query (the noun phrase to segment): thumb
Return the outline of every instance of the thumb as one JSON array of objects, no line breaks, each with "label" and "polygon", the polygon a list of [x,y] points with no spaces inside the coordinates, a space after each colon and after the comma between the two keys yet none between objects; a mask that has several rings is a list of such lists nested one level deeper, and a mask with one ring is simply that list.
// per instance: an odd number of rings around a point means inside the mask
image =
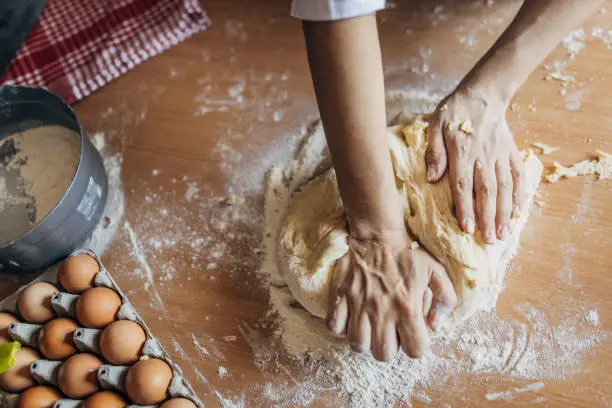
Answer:
[{"label": "thumb", "polygon": [[433,125],[428,127],[427,130],[428,144],[426,153],[427,175],[427,180],[431,183],[439,181],[445,173],[447,165],[447,158],[443,135],[442,127],[437,121]]}]

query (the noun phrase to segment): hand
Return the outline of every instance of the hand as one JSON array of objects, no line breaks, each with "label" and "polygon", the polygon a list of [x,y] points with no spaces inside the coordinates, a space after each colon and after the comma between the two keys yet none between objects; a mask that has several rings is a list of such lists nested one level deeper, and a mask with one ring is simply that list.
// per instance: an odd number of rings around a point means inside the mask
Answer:
[{"label": "hand", "polygon": [[448,168],[450,184],[455,204],[456,215],[463,230],[468,233],[474,233],[477,225],[483,239],[492,244],[496,239],[505,239],[510,218],[517,215],[526,202],[526,196],[521,155],[517,149],[505,118],[506,104],[499,99],[460,88],[440,103],[432,118],[428,129],[427,174],[429,182],[438,182]]},{"label": "hand", "polygon": [[423,300],[428,285],[434,295],[427,319],[432,328],[438,328],[447,318],[458,302],[452,283],[443,267],[421,248],[412,249],[410,245],[412,241],[404,229],[395,233],[382,239],[361,240],[350,238],[350,251],[337,263],[330,292],[327,324],[331,331],[339,336],[347,335],[352,349],[360,353],[371,349],[374,357],[381,361],[391,361],[398,350],[398,343],[411,358],[419,358],[429,349],[430,341],[423,309]]}]

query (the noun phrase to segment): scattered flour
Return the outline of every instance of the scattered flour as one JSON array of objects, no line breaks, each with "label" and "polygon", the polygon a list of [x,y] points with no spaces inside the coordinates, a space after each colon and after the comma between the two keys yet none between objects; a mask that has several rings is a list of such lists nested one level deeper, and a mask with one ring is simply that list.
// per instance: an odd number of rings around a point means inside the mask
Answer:
[{"label": "scattered flour", "polygon": [[585,92],[584,90],[575,90],[566,94],[565,99],[565,108],[571,111],[575,111],[579,110],[582,106],[582,98]]},{"label": "scattered flour", "polygon": [[108,193],[106,206],[102,215],[101,220],[89,239],[82,247],[91,249],[102,256],[116,235],[123,220],[125,209],[125,198],[121,173],[123,162],[123,158],[122,154],[109,155],[106,149],[106,142],[104,133],[96,133],[91,136],[92,142],[102,157],[108,180]]},{"label": "scattered flour", "polygon": [[577,54],[581,52],[586,46],[587,37],[585,32],[582,27],[573,31],[564,38],[562,44],[566,48],[571,60],[574,60]]},{"label": "scattered flour", "polygon": [[225,367],[221,366],[218,366],[217,371],[218,376],[222,378],[226,377],[229,375],[228,371]]},{"label": "scattered flour", "polygon": [[512,390],[508,391],[501,392],[495,393],[487,393],[485,396],[487,400],[509,400],[513,398],[517,394],[536,391],[544,388],[544,383],[540,382],[536,382],[521,388],[516,388]]}]

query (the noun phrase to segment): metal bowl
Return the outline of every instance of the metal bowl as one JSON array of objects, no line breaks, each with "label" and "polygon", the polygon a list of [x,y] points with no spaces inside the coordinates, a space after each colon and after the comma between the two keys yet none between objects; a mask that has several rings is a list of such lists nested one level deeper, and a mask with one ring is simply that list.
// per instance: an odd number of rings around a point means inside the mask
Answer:
[{"label": "metal bowl", "polygon": [[[65,127],[80,134],[81,151],[77,170],[69,187],[54,209],[40,222],[11,242],[0,242],[0,272],[38,272],[66,257],[86,241],[100,220],[106,203],[108,187],[108,181],[101,157],[82,128],[76,116],[70,106],[57,96],[43,89],[18,86],[0,86],[0,140],[15,133],[44,126],[56,125]],[[3,222],[0,218],[0,229]]]}]

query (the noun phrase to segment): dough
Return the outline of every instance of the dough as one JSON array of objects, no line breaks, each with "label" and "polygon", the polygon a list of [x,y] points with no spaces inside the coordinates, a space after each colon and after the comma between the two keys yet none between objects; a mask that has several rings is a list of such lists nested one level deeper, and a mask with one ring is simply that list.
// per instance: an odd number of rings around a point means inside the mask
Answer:
[{"label": "dough", "polygon": [[[479,234],[471,235],[462,232],[453,213],[453,203],[449,183],[446,176],[438,183],[432,185],[426,181],[425,151],[427,146],[425,132],[427,124],[420,115],[401,119],[401,124],[388,128],[388,141],[396,179],[397,190],[403,204],[406,225],[421,245],[444,265],[452,280],[460,302],[453,316],[457,320],[467,317],[496,298],[508,261],[514,254],[518,246],[519,235],[528,217],[528,211],[524,211],[509,223],[509,239],[490,245],[485,244]],[[328,291],[336,261],[348,251],[347,221],[338,189],[334,170],[331,169],[308,183],[294,194],[279,235],[279,253],[281,268],[289,288],[296,299],[313,315],[323,318],[327,312]],[[529,191],[530,204],[540,183],[543,167],[539,159],[531,153],[525,153],[523,162]]]},{"label": "dough", "polygon": [[554,183],[563,178],[573,178],[579,176],[596,174],[599,179],[608,179],[612,178],[612,155],[609,154],[602,151],[596,151],[596,159],[582,161],[574,164],[568,168],[555,161],[553,165],[553,171],[545,176],[546,181],[550,183]]}]

